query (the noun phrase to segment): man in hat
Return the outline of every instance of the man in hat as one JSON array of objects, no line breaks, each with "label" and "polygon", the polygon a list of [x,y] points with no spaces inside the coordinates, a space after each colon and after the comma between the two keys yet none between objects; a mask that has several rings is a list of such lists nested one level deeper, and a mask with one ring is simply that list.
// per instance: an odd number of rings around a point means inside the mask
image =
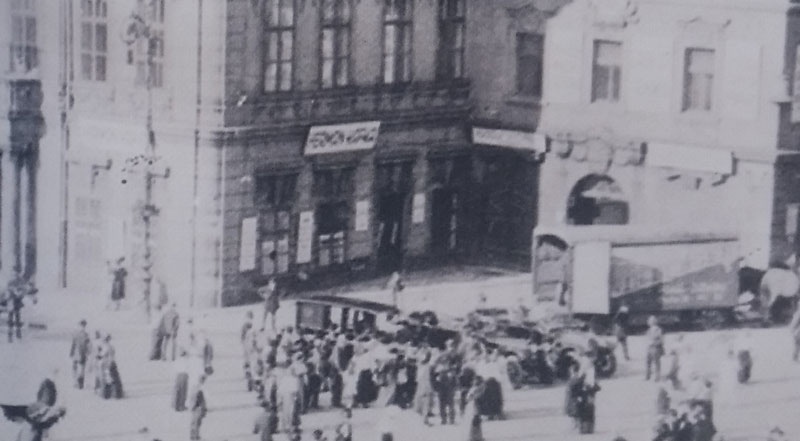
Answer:
[{"label": "man in hat", "polygon": [[648,329],[645,336],[647,344],[646,375],[646,380],[650,380],[652,372],[654,373],[655,381],[660,381],[661,373],[661,359],[664,354],[663,331],[654,315],[648,318]]},{"label": "man in hat", "polygon": [[70,352],[70,356],[73,366],[73,375],[75,383],[75,387],[83,390],[84,384],[86,364],[90,350],[91,341],[88,333],[86,330],[87,322],[85,319],[80,321],[78,330],[73,335]]}]

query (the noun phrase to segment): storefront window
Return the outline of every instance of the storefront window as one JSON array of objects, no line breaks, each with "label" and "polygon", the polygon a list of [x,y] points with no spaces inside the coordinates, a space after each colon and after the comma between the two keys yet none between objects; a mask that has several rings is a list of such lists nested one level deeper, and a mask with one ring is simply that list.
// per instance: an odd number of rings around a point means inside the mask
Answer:
[{"label": "storefront window", "polygon": [[291,263],[290,246],[293,236],[292,207],[295,199],[296,175],[290,174],[287,175],[260,176],[256,178],[255,191],[255,200],[256,206],[259,211],[259,233],[261,274],[267,276],[288,272]]},{"label": "storefront window", "polygon": [[322,267],[344,263],[347,259],[347,239],[351,214],[351,201],[354,190],[354,170],[350,168],[333,168],[329,169],[316,170],[314,177],[314,195],[317,201],[316,216],[317,254],[317,264]]}]

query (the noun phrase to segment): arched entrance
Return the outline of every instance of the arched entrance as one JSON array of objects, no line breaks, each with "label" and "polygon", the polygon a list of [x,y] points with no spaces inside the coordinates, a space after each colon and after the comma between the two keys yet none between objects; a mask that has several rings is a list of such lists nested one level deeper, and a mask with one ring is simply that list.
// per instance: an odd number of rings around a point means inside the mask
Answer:
[{"label": "arched entrance", "polygon": [[627,224],[629,220],[629,207],[626,199],[621,189],[613,179],[604,175],[591,174],[579,180],[570,193],[567,208],[567,222],[572,225],[614,225]]}]

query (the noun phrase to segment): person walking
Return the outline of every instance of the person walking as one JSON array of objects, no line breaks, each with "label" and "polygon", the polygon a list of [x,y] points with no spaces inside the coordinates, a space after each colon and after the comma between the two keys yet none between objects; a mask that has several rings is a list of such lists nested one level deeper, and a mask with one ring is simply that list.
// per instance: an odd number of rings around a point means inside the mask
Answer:
[{"label": "person walking", "polygon": [[190,410],[191,408],[190,436],[190,440],[195,441],[200,440],[200,430],[203,419],[206,417],[208,411],[204,389],[204,379],[202,376],[194,391],[191,401]]},{"label": "person walking", "polygon": [[125,297],[127,271],[124,265],[125,261],[125,257],[121,257],[113,264],[109,264],[109,271],[112,277],[111,296],[111,302],[114,306],[115,310],[119,310],[121,302]]},{"label": "person walking", "polygon": [[272,441],[273,437],[278,431],[278,417],[272,405],[267,401],[261,401],[262,412],[257,417],[254,425],[253,434],[260,436],[258,437],[259,441]]},{"label": "person walking", "polygon": [[271,319],[269,327],[274,333],[277,332],[276,314],[279,307],[280,296],[275,278],[270,278],[267,284],[258,290],[260,297],[264,300],[264,305],[262,321],[262,327],[266,327],[267,318]]},{"label": "person walking", "polygon": [[100,352],[101,360],[102,384],[102,397],[105,399],[121,399],[125,396],[115,356],[115,349],[111,341],[111,335],[107,334],[104,339],[104,343]]},{"label": "person walking", "polygon": [[455,423],[455,394],[457,385],[455,373],[451,367],[445,364],[439,364],[436,370],[434,380],[434,386],[436,391],[439,404],[439,412],[442,424],[443,425]]},{"label": "person walking", "polygon": [[615,315],[613,319],[613,328],[614,334],[619,344],[622,349],[623,355],[626,361],[630,361],[627,341],[630,316],[629,309],[626,303],[623,302]]},{"label": "person walking", "polygon": [[70,357],[72,361],[74,384],[77,389],[83,389],[85,380],[86,366],[89,356],[91,344],[91,340],[86,328],[87,324],[86,320],[79,321],[79,328],[73,336],[70,351]]},{"label": "person walking", "polygon": [[161,360],[168,361],[174,361],[176,357],[178,332],[180,324],[180,317],[177,311],[177,305],[173,302],[168,309],[164,313],[161,319],[163,326],[163,339],[161,343]]},{"label": "person walking", "polygon": [[177,360],[173,362],[174,373],[175,377],[171,404],[173,409],[178,412],[182,412],[186,410],[186,405],[188,396],[189,376],[189,362],[185,353],[182,353]]},{"label": "person walking", "polygon": [[646,375],[646,379],[648,382],[653,375],[656,382],[660,381],[661,375],[661,358],[664,354],[663,331],[654,315],[648,318],[648,329],[645,336],[647,344]]}]

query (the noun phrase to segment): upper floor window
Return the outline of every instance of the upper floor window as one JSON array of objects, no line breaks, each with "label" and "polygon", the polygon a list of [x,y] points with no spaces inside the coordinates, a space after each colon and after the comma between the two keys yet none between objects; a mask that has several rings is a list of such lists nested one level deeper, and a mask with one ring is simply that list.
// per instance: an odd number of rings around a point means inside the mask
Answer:
[{"label": "upper floor window", "polygon": [[139,7],[140,11],[147,21],[150,32],[149,39],[141,38],[137,40],[136,83],[142,85],[149,85],[156,88],[163,87],[164,55],[164,34],[165,0],[139,0]]},{"label": "upper floor window", "polygon": [[89,81],[105,81],[107,74],[107,41],[108,37],[107,16],[107,2],[103,0],[82,0],[81,5],[81,79]]},{"label": "upper floor window", "polygon": [[413,0],[385,0],[384,15],[383,70],[383,82],[387,84],[407,82],[411,80],[411,63],[413,4]]},{"label": "upper floor window", "polygon": [[516,44],[516,57],[517,61],[516,76],[516,91],[519,95],[530,96],[541,96],[542,92],[542,76],[543,66],[544,38],[542,34],[526,33],[518,33]]},{"label": "upper floor window", "polygon": [[711,49],[690,48],[685,50],[684,69],[683,100],[682,110],[686,111],[711,111],[713,103],[713,93],[715,54]]},{"label": "upper floor window", "polygon": [[37,38],[37,26],[35,10],[35,0],[11,0],[10,16],[11,20],[10,65],[10,72],[23,73],[33,70],[38,67]]},{"label": "upper floor window", "polygon": [[325,88],[339,87],[348,85],[350,81],[350,50],[351,28],[351,9],[350,0],[322,0],[321,61],[321,85]]},{"label": "upper floor window", "polygon": [[439,0],[439,49],[437,69],[437,76],[441,79],[463,78],[464,74],[464,42],[465,20],[465,0]]},{"label": "upper floor window", "polygon": [[622,62],[622,44],[618,42],[597,40],[594,45],[592,72],[592,102],[602,101],[613,102],[618,102],[620,98]]},{"label": "upper floor window", "polygon": [[293,74],[294,29],[295,25],[295,9],[294,0],[269,0],[265,25],[265,36],[266,52],[264,70],[264,90],[268,92],[287,91],[292,88]]}]

